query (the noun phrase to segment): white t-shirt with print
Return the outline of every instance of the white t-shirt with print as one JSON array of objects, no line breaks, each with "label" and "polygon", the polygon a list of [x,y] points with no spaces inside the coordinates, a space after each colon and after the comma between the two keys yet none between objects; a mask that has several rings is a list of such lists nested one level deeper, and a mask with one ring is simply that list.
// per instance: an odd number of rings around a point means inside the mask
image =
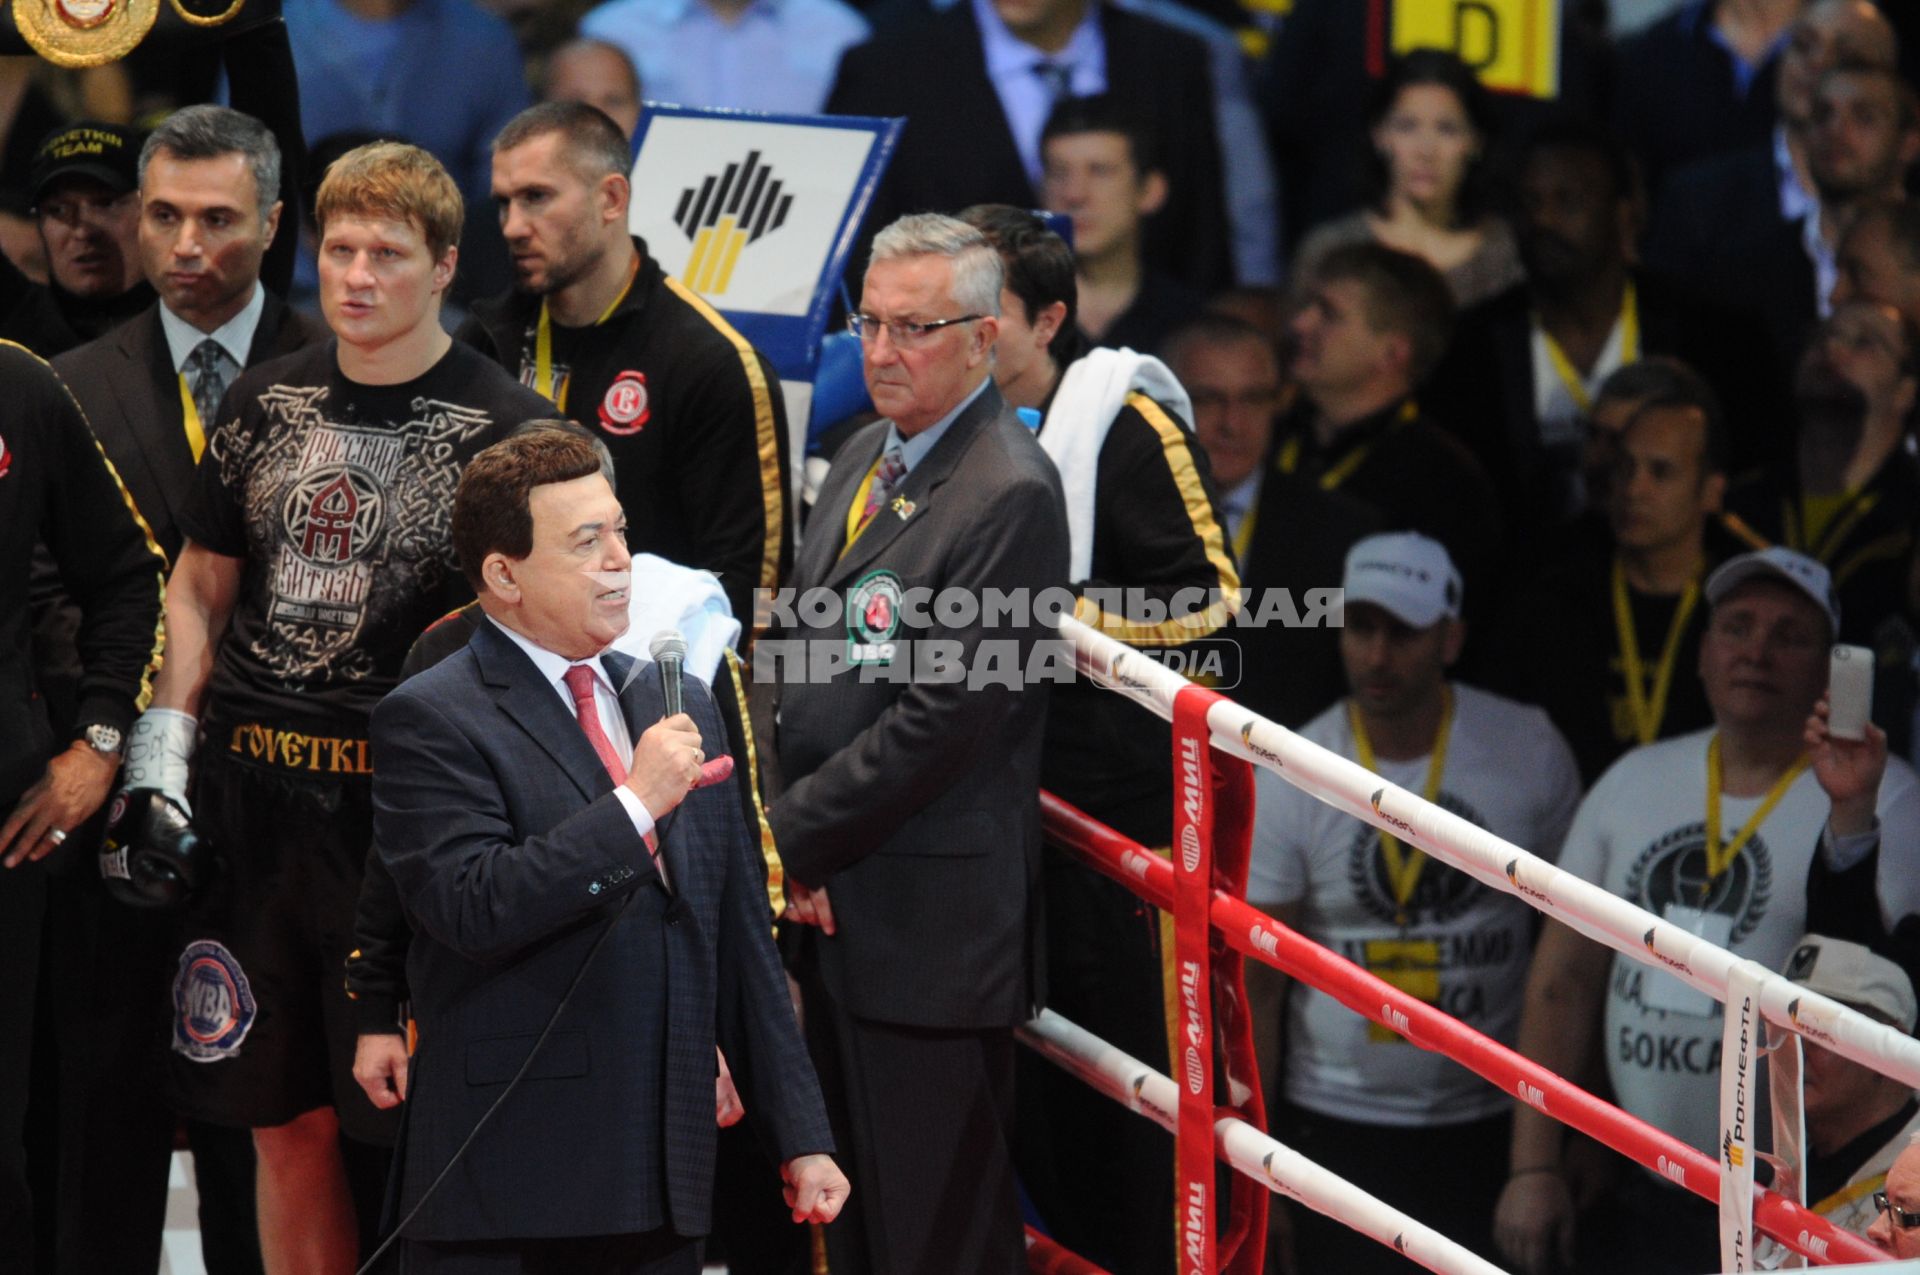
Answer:
[{"label": "white t-shirt with print", "polygon": [[[1535,929],[1528,904],[1435,860],[1426,860],[1400,919],[1377,831],[1261,769],[1248,899],[1263,905],[1300,902],[1299,932],[1503,1042],[1513,1042]],[[1346,1120],[1403,1127],[1457,1124],[1501,1114],[1511,1099],[1461,1066],[1380,1029],[1322,992],[1296,985],[1290,996],[1284,1094],[1299,1107]],[[1546,857],[1552,857],[1581,798],[1574,755],[1543,711],[1455,683],[1455,713],[1437,803],[1479,826]],[[1358,760],[1344,699],[1303,727],[1302,736],[1350,759]],[[1416,794],[1424,793],[1429,759],[1379,762],[1382,777]]]},{"label": "white t-shirt with print", "polygon": [[[1559,866],[1656,914],[1677,921],[1776,972],[1806,928],[1806,880],[1831,805],[1810,768],[1802,772],[1725,871],[1709,883],[1706,878],[1705,817],[1707,748],[1713,732],[1708,729],[1641,747],[1623,756],[1599,780],[1583,802],[1562,850]],[[1619,1106],[1711,1155],[1718,1133],[1718,1074],[1722,1033],[1721,1006],[1669,974],[1616,953],[1609,974],[1601,1045]],[[1884,911],[1897,918],[1917,905],[1913,852],[1920,844],[1920,784],[1905,763],[1892,759],[1877,802],[1883,839],[1878,884]],[[1730,841],[1765,799],[1760,795],[1722,798],[1721,837]]]}]

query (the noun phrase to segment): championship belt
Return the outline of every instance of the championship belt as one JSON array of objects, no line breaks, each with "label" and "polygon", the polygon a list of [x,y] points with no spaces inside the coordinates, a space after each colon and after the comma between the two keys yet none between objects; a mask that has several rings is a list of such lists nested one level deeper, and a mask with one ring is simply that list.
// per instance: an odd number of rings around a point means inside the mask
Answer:
[{"label": "championship belt", "polygon": [[124,57],[149,33],[159,14],[159,0],[13,0],[12,13],[17,29],[33,50],[47,61],[63,68],[86,68],[106,64]]}]

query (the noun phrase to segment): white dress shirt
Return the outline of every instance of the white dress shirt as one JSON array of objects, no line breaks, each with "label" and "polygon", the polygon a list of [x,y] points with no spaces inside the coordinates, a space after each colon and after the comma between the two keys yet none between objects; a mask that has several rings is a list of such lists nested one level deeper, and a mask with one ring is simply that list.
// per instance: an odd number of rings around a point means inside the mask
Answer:
[{"label": "white dress shirt", "polygon": [[[159,307],[161,322],[168,345],[169,355],[176,372],[185,372],[190,357],[200,344],[209,338],[215,341],[231,361],[234,371],[245,368],[255,332],[264,309],[265,290],[256,281],[251,298],[235,316],[211,333],[204,332],[174,314],[163,302]],[[226,379],[229,384],[233,378],[230,374]]]},{"label": "white dress shirt", "polygon": [[1226,523],[1226,531],[1230,542],[1236,539],[1245,520],[1256,504],[1264,475],[1263,469],[1257,466],[1254,471],[1234,486],[1219,494],[1221,511]]},{"label": "white dress shirt", "polygon": [[842,53],[871,34],[867,20],[842,0],[754,0],[732,18],[723,18],[701,0],[613,0],[590,10],[580,23],[581,35],[609,42],[624,51],[637,70],[647,101],[782,113],[816,114],[827,100]]},{"label": "white dress shirt", "polygon": [[1824,320],[1832,315],[1831,295],[1838,278],[1837,252],[1828,243],[1822,232],[1824,212],[1817,203],[1801,223],[1802,245],[1814,270],[1817,314]]},{"label": "white dress shirt", "polygon": [[1051,91],[1035,69],[1040,62],[1050,62],[1066,69],[1071,95],[1088,96],[1107,91],[1104,42],[1098,20],[1098,5],[1089,5],[1085,16],[1058,53],[1050,54],[1017,38],[987,0],[971,0],[979,28],[987,72],[1001,104],[1023,164],[1037,191],[1041,177],[1040,136],[1054,103]]},{"label": "white dress shirt", "polygon": [[[594,679],[596,709],[603,729],[619,758],[630,765],[634,748],[618,695],[599,659],[572,661],[543,647],[489,616],[489,621],[525,652],[564,703],[568,716],[577,719],[574,697],[563,679],[573,665],[580,664],[590,668]],[[654,830],[656,821],[638,796],[626,784],[616,784],[614,794],[628,814],[637,833],[643,838]],[[667,877],[664,859],[655,858],[663,880]]]},{"label": "white dress shirt", "polygon": [[[1583,418],[1586,410],[1577,400],[1557,371],[1548,345],[1546,332],[1536,312],[1530,319],[1530,344],[1535,410],[1543,443],[1549,447],[1576,445],[1584,438]],[[1589,403],[1597,396],[1600,385],[1626,362],[1624,317],[1617,318],[1591,371],[1583,380],[1582,388]]]}]

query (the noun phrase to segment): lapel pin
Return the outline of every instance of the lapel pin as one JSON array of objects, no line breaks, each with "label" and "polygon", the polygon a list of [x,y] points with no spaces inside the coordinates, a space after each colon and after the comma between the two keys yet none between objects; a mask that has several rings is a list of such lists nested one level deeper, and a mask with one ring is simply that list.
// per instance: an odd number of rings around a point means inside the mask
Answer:
[{"label": "lapel pin", "polygon": [[903,497],[896,497],[892,502],[890,507],[902,521],[909,519],[916,510],[916,503]]}]

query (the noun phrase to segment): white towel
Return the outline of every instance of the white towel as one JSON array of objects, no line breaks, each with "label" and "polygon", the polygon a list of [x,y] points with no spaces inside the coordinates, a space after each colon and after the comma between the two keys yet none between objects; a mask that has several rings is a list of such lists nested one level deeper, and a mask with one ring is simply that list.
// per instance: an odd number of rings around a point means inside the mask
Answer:
[{"label": "white towel", "polygon": [[1191,422],[1192,411],[1189,395],[1162,361],[1127,348],[1116,349],[1096,348],[1069,366],[1049,409],[1038,441],[1053,460],[1063,484],[1071,541],[1070,582],[1077,583],[1090,579],[1098,458],[1108,432],[1128,393],[1137,390],[1169,407],[1181,423]]}]

